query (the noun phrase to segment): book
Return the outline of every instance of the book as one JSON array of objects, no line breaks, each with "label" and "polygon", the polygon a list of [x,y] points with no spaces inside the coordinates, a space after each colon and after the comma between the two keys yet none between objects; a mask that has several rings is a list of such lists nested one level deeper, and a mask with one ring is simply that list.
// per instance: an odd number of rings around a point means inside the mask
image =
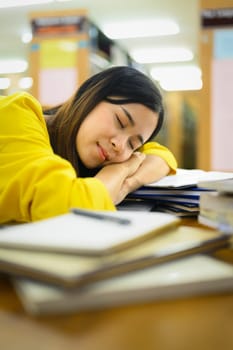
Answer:
[{"label": "book", "polygon": [[[191,200],[191,203],[186,199],[177,198],[173,197],[166,198],[146,199],[140,198],[141,201],[145,201],[145,204],[141,203],[138,210],[146,210],[154,212],[162,212],[171,214],[176,216],[180,218],[185,217],[197,217],[199,210],[199,201],[195,200]],[[129,209],[133,207],[133,200],[137,200],[137,201],[134,205],[136,210],[137,206],[138,207],[138,198],[132,199],[131,197],[131,201],[125,201],[124,206],[122,204],[119,208],[119,210],[125,210]]]},{"label": "book", "polygon": [[[199,199],[200,195],[205,191],[206,192],[207,190],[204,188],[199,188],[196,186],[176,188],[168,188],[164,187],[164,188],[148,186],[144,186],[132,192],[131,196],[134,197],[140,197],[141,195],[144,197],[150,198],[152,197],[156,199],[158,197],[165,197],[174,196],[182,198]],[[210,189],[207,191],[213,191]]]},{"label": "book", "polygon": [[221,192],[220,193],[216,192],[218,193],[207,194],[207,193],[202,195],[200,199],[200,215],[201,215],[217,222],[220,224],[227,223],[232,226],[232,231],[233,229],[233,195],[231,195],[225,194]]},{"label": "book", "polygon": [[231,217],[229,222],[224,216],[220,221],[218,215],[217,217],[215,212],[211,215],[204,215],[204,213],[198,215],[198,222],[203,225],[214,229],[224,233],[231,234],[233,234],[233,227],[232,219]]},{"label": "book", "polygon": [[198,215],[198,219],[199,223],[205,226],[207,226],[229,234],[233,234],[233,218],[232,213],[226,212],[220,212],[213,210],[202,210],[202,212]]},{"label": "book", "polygon": [[138,211],[153,211],[155,205],[154,201],[149,200],[147,199],[135,198],[131,198],[127,197],[121,202],[117,205],[117,209],[121,211],[127,211],[131,210]]},{"label": "book", "polygon": [[125,198],[122,202],[117,205],[117,210],[123,210],[130,211],[128,210],[141,211],[153,211],[155,204],[153,201],[139,198]]},{"label": "book", "polygon": [[225,192],[223,193],[233,194],[233,179],[224,179],[226,180],[210,181],[202,181],[198,182],[198,186],[200,187],[204,187],[210,189],[215,190],[219,192]]},{"label": "book", "polygon": [[197,217],[199,213],[199,209],[197,206],[193,207],[190,207],[189,205],[173,203],[160,203],[156,205],[155,211],[160,212],[170,213],[171,214],[176,215],[180,218],[191,217]]},{"label": "book", "polygon": [[183,225],[178,227],[172,228],[155,237],[143,242],[136,246],[127,249],[117,253],[101,257],[81,256],[77,254],[69,254],[39,251],[20,250],[13,248],[0,248],[0,271],[15,276],[28,277],[32,279],[53,284],[67,288],[79,287],[117,275],[119,275],[130,271],[142,269],[149,266],[163,263],[170,260],[175,260],[183,256],[195,254],[202,252],[210,252],[230,245],[229,235],[221,234],[218,232],[205,229],[195,228]]},{"label": "book", "polygon": [[94,256],[101,256],[110,254],[125,249],[130,246],[135,245],[179,223],[179,219],[173,215],[162,213],[141,212],[133,211],[121,212],[117,211],[113,212],[103,211],[92,211],[75,209],[70,213],[36,222],[2,227],[0,237],[0,247],[12,247],[33,250],[61,252],[66,253],[75,253]]},{"label": "book", "polygon": [[233,195],[226,194],[226,193],[219,192],[215,192],[213,193],[203,193],[200,198],[200,202],[199,207],[200,205],[200,210],[203,209],[207,209],[219,211],[228,211],[232,213],[233,216]]},{"label": "book", "polygon": [[[199,210],[199,200],[202,193],[209,192],[215,192],[214,189],[198,186],[199,181],[207,181],[231,179],[233,178],[233,173],[210,171],[206,171],[199,169],[180,169],[180,167],[175,175],[168,175],[160,180],[141,187],[128,195],[123,208],[125,209],[130,200],[136,200],[146,201],[148,208],[150,202],[154,204],[149,210],[173,214],[179,217],[194,216],[198,216]],[[183,208],[180,207],[181,204]]]},{"label": "book", "polygon": [[199,186],[205,186],[208,188],[216,190],[216,193],[202,193],[200,197],[200,210],[198,219],[201,224],[218,229],[227,232],[233,232],[233,182],[232,178],[227,180],[203,182],[199,183]]},{"label": "book", "polygon": [[189,216],[190,217],[197,216],[199,212],[199,208],[198,204],[194,203],[180,203],[172,201],[171,203],[168,201],[160,201],[153,198],[130,198],[128,197],[122,202],[118,206],[118,210],[126,210],[146,211],[159,212],[163,212],[178,216],[180,218]]},{"label": "book", "polygon": [[[174,203],[178,203],[186,205],[187,204],[193,204],[198,205],[199,203],[199,197],[197,198],[191,198],[183,197],[178,195],[170,196],[158,196],[156,195],[153,199],[158,202]],[[136,193],[137,198],[148,198],[148,195],[144,195],[143,193],[138,196]]]},{"label": "book", "polygon": [[178,260],[151,267],[141,270],[128,273],[120,276],[116,276],[107,280],[100,281],[80,289],[64,290],[64,289],[24,279],[14,278],[12,282],[19,297],[25,309],[29,314],[36,315],[62,314],[120,306],[166,299],[172,299],[176,298],[233,291],[233,266],[207,255],[196,255],[178,259]]},{"label": "book", "polygon": [[233,174],[232,172],[210,171],[206,171],[199,169],[186,169],[179,168],[178,167],[176,175],[170,175],[166,176],[160,180],[152,183],[146,186],[165,188],[175,188],[188,187],[196,185],[202,181],[213,181],[229,179],[233,179]]}]

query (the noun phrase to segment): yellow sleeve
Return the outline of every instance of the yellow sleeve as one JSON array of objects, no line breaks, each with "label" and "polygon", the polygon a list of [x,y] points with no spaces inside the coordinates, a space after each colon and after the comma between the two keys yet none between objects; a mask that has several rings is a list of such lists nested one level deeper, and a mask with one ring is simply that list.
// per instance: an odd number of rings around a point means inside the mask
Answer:
[{"label": "yellow sleeve", "polygon": [[42,219],[62,214],[67,212],[73,207],[77,207],[104,210],[114,210],[116,209],[105,186],[97,178],[77,178],[75,170],[69,162],[54,154],[50,144],[47,129],[39,102],[30,95],[25,93],[17,93],[8,97],[0,98],[0,176],[1,180],[0,185],[0,222],[6,222],[10,221],[25,222]]},{"label": "yellow sleeve", "polygon": [[169,175],[175,174],[177,169],[177,162],[174,156],[170,150],[164,146],[163,146],[156,142],[149,142],[145,144],[140,148],[140,151],[146,154],[153,154],[158,156],[165,160],[169,167],[170,167],[170,171]]}]

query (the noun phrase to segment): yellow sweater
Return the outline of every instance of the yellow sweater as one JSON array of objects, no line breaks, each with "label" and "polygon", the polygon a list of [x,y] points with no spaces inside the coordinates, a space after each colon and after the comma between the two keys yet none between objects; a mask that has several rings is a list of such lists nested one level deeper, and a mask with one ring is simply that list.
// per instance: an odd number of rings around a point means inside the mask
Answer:
[{"label": "yellow sweater", "polygon": [[[71,164],[66,160],[55,154],[51,147],[48,133],[41,106],[37,100],[28,93],[23,92],[0,98],[0,223],[13,221],[20,222],[29,222],[62,214],[68,212],[71,207],[78,207],[103,210],[115,210],[115,207],[104,184],[96,178],[79,178]],[[164,158],[171,168],[171,172],[175,172],[177,165],[173,156],[168,149],[154,142],[150,142],[141,149],[146,153],[155,154]]]}]

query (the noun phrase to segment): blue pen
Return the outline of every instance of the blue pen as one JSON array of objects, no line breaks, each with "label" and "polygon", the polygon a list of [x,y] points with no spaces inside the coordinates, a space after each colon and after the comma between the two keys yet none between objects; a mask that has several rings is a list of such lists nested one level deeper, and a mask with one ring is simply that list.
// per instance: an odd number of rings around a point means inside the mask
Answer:
[{"label": "blue pen", "polygon": [[106,214],[100,213],[93,211],[89,211],[81,209],[74,208],[70,210],[72,211],[71,212],[77,215],[84,216],[91,218],[93,218],[99,220],[108,221],[119,224],[123,225],[127,225],[131,223],[131,222],[128,218],[124,218]]}]

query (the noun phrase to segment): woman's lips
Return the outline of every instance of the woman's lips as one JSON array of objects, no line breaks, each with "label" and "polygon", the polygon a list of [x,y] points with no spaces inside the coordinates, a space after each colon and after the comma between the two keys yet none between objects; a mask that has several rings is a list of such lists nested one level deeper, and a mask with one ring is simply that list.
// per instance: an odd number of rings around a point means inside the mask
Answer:
[{"label": "woman's lips", "polygon": [[104,161],[108,159],[108,156],[106,151],[101,147],[99,143],[97,143],[98,148],[100,157],[102,161]]}]

